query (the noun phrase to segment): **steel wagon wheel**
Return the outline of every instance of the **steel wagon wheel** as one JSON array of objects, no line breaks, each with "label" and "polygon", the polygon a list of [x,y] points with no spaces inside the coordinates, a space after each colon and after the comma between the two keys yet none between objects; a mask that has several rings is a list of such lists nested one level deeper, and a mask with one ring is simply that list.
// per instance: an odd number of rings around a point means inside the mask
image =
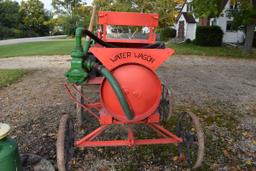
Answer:
[{"label": "steel wagon wheel", "polygon": [[68,114],[66,114],[61,117],[59,127],[57,138],[56,146],[57,158],[57,166],[59,171],[70,171],[71,169],[71,161],[74,151],[74,142],[75,138],[74,133],[74,126],[73,122]]},{"label": "steel wagon wheel", "polygon": [[178,148],[179,156],[180,160],[184,160],[186,161],[186,165],[190,167],[191,169],[195,169],[199,167],[202,163],[204,155],[204,136],[203,131],[201,125],[197,116],[191,112],[182,112],[178,117],[177,123],[176,126],[176,135],[182,138],[183,138],[183,142],[178,144]]},{"label": "steel wagon wheel", "polygon": [[162,122],[166,122],[172,115],[174,107],[174,99],[172,91],[169,89],[168,88],[165,84],[162,84],[162,94],[159,107],[160,119]]}]

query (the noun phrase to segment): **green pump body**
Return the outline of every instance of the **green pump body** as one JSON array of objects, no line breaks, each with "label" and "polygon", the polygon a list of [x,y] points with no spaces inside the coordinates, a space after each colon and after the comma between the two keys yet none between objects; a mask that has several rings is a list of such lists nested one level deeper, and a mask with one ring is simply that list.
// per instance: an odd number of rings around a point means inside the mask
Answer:
[{"label": "green pump body", "polygon": [[0,171],[22,171],[22,170],[19,153],[18,151],[18,147],[15,141],[12,139],[8,137],[6,137],[0,140]]},{"label": "green pump body", "polygon": [[69,71],[65,73],[65,75],[68,79],[69,82],[72,83],[80,84],[84,83],[87,79],[89,75],[84,66],[84,54],[88,51],[91,41],[86,40],[84,44],[84,48],[82,45],[82,37],[83,29],[82,27],[78,27],[76,30],[75,39],[76,37],[76,44],[74,49],[71,54],[72,59],[71,60],[71,66]]},{"label": "green pump body", "polygon": [[95,58],[91,57],[87,55],[90,47],[93,43],[94,42],[86,39],[84,43],[84,46],[82,46],[82,40],[83,32],[84,28],[80,27],[76,28],[76,32],[75,36],[76,40],[75,47],[71,54],[72,59],[71,60],[71,66],[68,72],[65,73],[65,75],[68,79],[68,82],[77,84],[81,84],[87,81],[87,80],[89,76],[88,71],[89,71],[93,68],[97,68],[95,69],[102,74],[110,83],[115,93],[118,98],[121,105],[125,113],[128,120],[132,120],[133,116],[133,113],[128,104],[128,103],[120,86],[116,80],[111,73],[111,72],[107,70],[104,66],[100,66],[95,63]]}]

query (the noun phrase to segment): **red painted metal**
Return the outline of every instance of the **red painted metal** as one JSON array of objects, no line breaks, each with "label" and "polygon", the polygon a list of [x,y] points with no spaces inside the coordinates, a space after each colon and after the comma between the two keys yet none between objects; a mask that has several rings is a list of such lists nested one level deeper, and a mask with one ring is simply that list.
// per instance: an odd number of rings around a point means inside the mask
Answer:
[{"label": "red painted metal", "polygon": [[[82,93],[78,91],[74,85],[71,86],[72,90],[70,88],[67,84],[64,85],[68,94],[73,101],[82,107],[90,114],[97,118],[101,126],[79,140],[75,142],[75,146],[80,147],[120,146],[126,146],[131,147],[139,145],[156,144],[162,144],[181,143],[183,140],[159,125],[160,119],[160,115],[157,109],[159,105],[162,91],[161,81],[155,73],[155,70],[170,56],[174,54],[174,50],[167,48],[162,49],[152,48],[153,49],[139,48],[144,45],[154,43],[156,38],[154,30],[158,25],[159,14],[153,14],[132,13],[122,12],[99,12],[98,18],[98,22],[103,28],[102,33],[98,33],[98,36],[106,42],[111,42],[114,44],[122,44],[121,48],[107,48],[97,44],[90,48],[89,50],[113,75],[119,84],[124,93],[130,107],[132,109],[134,118],[131,120],[127,120],[116,96],[112,88],[107,80],[101,77],[92,78],[88,80],[87,84],[96,84],[101,85],[100,90],[101,101],[97,102],[89,103],[90,99],[86,98]],[[108,25],[135,26],[149,27],[150,32],[147,40],[137,40],[111,39],[107,38],[107,34],[106,30]],[[110,125],[118,125],[121,124],[127,126],[127,139],[121,140],[107,140],[101,141],[97,139]],[[145,139],[136,139],[131,126],[134,124],[143,124],[148,126],[159,135],[159,138]],[[78,101],[73,93],[74,92],[85,98],[84,104]],[[94,112],[96,108],[99,114]]]},{"label": "red painted metal", "polygon": [[66,82],[64,85],[64,86],[66,90],[67,93],[71,99],[72,100],[76,103],[86,111],[97,119],[99,120],[99,116],[94,112],[87,106],[84,104],[83,104],[77,100],[75,95],[73,94],[67,84]]},{"label": "red painted metal", "polygon": [[157,124],[150,124],[147,126],[153,127],[156,132],[160,134],[163,138],[143,139],[135,139],[133,132],[129,124],[128,127],[128,133],[127,140],[110,140],[98,141],[100,140],[93,141],[93,140],[107,129],[110,125],[104,125],[98,128],[91,133],[82,138],[82,139],[75,142],[75,146],[80,147],[89,147],[116,146],[126,146],[131,147],[140,145],[159,144],[164,144],[181,143],[183,140]]},{"label": "red painted metal", "polygon": [[108,125],[103,125],[101,126],[92,132],[85,136],[81,139],[75,142],[75,145],[78,146],[87,141],[91,141],[92,139],[90,138],[94,137],[94,138],[104,132],[108,127]]},{"label": "red painted metal", "polygon": [[144,13],[126,12],[116,12],[100,11],[98,14],[98,24],[101,25],[114,25],[133,26],[141,26],[156,27],[158,26],[158,22],[159,14],[147,13],[148,14]]},{"label": "red painted metal", "polygon": [[[133,111],[134,115],[133,121],[135,122],[146,118],[155,112],[158,106],[160,101],[162,88],[160,80],[154,72],[140,65],[131,64],[129,65],[123,65],[119,67],[112,71],[113,76],[114,76],[123,90],[126,96],[127,102],[128,100],[129,105]],[[126,122],[128,121],[118,100],[111,86],[107,80],[104,80],[101,87],[101,100],[102,104],[109,114],[115,118],[121,121]]]},{"label": "red painted metal", "polygon": [[[145,44],[155,43],[156,36],[154,32],[154,28],[158,26],[158,21],[159,15],[157,14],[149,13],[147,14],[143,13],[123,12],[112,12],[100,11],[98,14],[98,23],[99,25],[103,25],[103,40],[108,42],[129,43],[147,43]],[[114,40],[116,39],[111,39],[107,38],[107,32],[106,34],[107,25],[124,26],[139,26],[148,27],[150,28],[150,32],[147,40],[142,41],[142,40],[122,39]]]},{"label": "red painted metal", "polygon": [[135,145],[134,135],[132,130],[129,124],[128,127],[128,137],[129,145],[127,146],[132,147]]},{"label": "red painted metal", "polygon": [[[76,146],[81,148],[84,147],[106,147],[123,146],[128,146],[130,145],[130,141],[128,140],[111,140],[107,141],[86,141]],[[134,140],[134,146],[143,145],[161,144],[167,144],[180,143],[180,142],[173,138],[160,138],[158,139],[148,139],[138,140]]]},{"label": "red painted metal", "polygon": [[174,50],[168,48],[162,49],[152,49],[120,48],[108,48],[100,47],[95,46],[90,48],[90,52],[91,52],[95,55],[97,59],[101,61],[107,69],[112,70],[117,67],[121,65],[134,63],[142,65],[154,71],[155,70],[166,60],[172,55],[174,54]]},{"label": "red painted metal", "polygon": [[157,124],[152,124],[150,125],[161,131],[167,135],[168,135],[180,141],[182,141],[182,139],[178,137],[174,134],[170,132],[164,128]]}]

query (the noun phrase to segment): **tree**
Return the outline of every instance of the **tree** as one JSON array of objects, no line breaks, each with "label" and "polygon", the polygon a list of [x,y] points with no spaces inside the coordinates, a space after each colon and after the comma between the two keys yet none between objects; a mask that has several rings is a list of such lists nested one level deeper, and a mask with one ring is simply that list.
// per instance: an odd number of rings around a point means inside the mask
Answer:
[{"label": "tree", "polygon": [[60,19],[59,21],[62,21],[61,25],[62,25],[64,32],[69,35],[74,35],[75,30],[77,26],[85,26],[89,23],[90,13],[91,8],[84,5],[87,4],[81,1],[83,0],[52,0],[52,4],[56,15],[57,13]]},{"label": "tree", "polygon": [[220,12],[218,6],[219,8],[220,0],[193,0],[192,3],[193,7],[193,11],[196,16],[199,17],[205,18],[216,17]]},{"label": "tree", "polygon": [[160,14],[160,15],[159,21],[160,27],[166,27],[174,24],[175,22],[176,16],[176,12],[175,8],[177,4],[177,2],[176,1],[168,0],[158,0],[156,6],[153,6],[152,9],[155,10],[156,10],[156,12]]},{"label": "tree", "polygon": [[10,38],[21,37],[22,35],[22,33],[20,29],[20,23],[19,8],[19,4],[16,2],[8,0],[0,0],[0,39],[5,39]]},{"label": "tree", "polygon": [[178,12],[175,10],[175,6],[182,0],[153,0],[149,1],[141,0],[95,0],[94,3],[95,4],[101,8],[101,10],[110,11],[118,11],[133,12],[152,13],[156,13],[160,14],[160,18],[159,21],[160,27],[163,27],[172,25],[175,21],[175,14]]},{"label": "tree", "polygon": [[22,1],[21,4],[20,9],[20,13],[22,20],[22,24],[24,25],[24,29],[29,32],[32,36],[36,36],[34,34],[42,36],[50,34],[49,33],[49,28],[46,23],[50,18],[49,14],[44,10],[44,4],[39,0],[28,0],[26,1]]},{"label": "tree", "polygon": [[129,1],[131,0],[94,0],[93,4],[98,6],[99,8],[100,6],[100,10],[105,11],[114,11],[127,12],[136,11],[133,5],[133,0]]},{"label": "tree", "polygon": [[[243,47],[243,52],[247,54],[252,53],[252,47],[253,41],[254,31],[256,24],[256,0],[231,0],[231,3],[235,4],[236,3],[238,4],[238,8],[234,10],[234,9],[230,10],[229,13],[230,17],[233,17],[234,21],[233,26],[237,28],[242,25],[246,27],[245,33],[246,31],[246,36],[245,43]],[[203,0],[205,1],[199,0],[193,0],[193,10],[196,16],[199,17],[208,17],[206,18],[214,17],[218,16],[221,12],[222,9],[220,7],[227,1],[221,0]]]},{"label": "tree", "polygon": [[52,0],[52,5],[56,13],[59,14],[71,16],[75,15],[77,12],[78,7],[82,5],[84,5],[86,4],[81,1],[83,0]]},{"label": "tree", "polygon": [[239,8],[240,9],[230,11],[231,16],[235,17],[234,18],[234,26],[236,26],[237,27],[242,25],[246,27],[245,28],[246,37],[244,45],[242,49],[245,54],[249,54],[252,53],[253,41],[254,36],[254,32],[256,25],[256,0],[242,0],[240,1],[236,1],[237,4],[238,2]]},{"label": "tree", "polygon": [[20,21],[19,12],[19,4],[16,2],[8,0],[4,0],[6,1],[0,1],[0,26],[4,26],[9,28],[16,27],[18,26]]}]

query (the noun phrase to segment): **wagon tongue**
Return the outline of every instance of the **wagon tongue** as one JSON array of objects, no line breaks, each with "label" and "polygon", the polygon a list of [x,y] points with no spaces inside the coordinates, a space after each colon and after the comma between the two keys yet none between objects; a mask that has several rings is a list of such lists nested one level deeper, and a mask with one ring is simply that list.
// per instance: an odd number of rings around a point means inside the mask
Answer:
[{"label": "wagon tongue", "polygon": [[174,50],[168,48],[162,49],[147,49],[117,48],[92,47],[90,50],[96,57],[96,58],[104,64],[107,69],[111,70],[121,65],[131,63],[135,63],[140,64],[149,68],[152,70],[156,70],[160,65],[172,55],[174,54]]}]

